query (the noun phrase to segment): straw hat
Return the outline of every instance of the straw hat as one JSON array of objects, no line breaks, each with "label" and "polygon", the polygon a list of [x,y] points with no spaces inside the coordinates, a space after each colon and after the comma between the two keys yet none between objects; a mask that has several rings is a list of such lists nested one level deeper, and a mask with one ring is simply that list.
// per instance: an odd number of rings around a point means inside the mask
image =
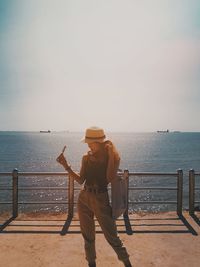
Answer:
[{"label": "straw hat", "polygon": [[81,141],[87,143],[97,142],[102,143],[104,142],[106,137],[103,129],[98,127],[91,127],[86,129],[85,136]]}]

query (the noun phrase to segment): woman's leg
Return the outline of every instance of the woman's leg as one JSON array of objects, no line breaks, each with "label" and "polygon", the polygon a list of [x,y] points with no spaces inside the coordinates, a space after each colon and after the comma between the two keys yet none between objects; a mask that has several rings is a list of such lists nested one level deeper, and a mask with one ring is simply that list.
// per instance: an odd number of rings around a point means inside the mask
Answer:
[{"label": "woman's leg", "polygon": [[109,203],[109,199],[107,193],[102,193],[97,195],[95,205],[95,215],[101,227],[106,239],[115,251],[119,259],[120,260],[124,262],[129,260],[129,255],[126,249],[118,236],[117,229],[115,221],[112,217],[112,211],[111,207]]},{"label": "woman's leg", "polygon": [[94,263],[96,258],[95,243],[95,231],[94,214],[91,210],[87,205],[87,198],[85,194],[87,194],[87,192],[81,191],[78,201],[78,211],[80,223],[81,232],[84,239],[84,245],[85,249],[86,259],[89,263]]}]

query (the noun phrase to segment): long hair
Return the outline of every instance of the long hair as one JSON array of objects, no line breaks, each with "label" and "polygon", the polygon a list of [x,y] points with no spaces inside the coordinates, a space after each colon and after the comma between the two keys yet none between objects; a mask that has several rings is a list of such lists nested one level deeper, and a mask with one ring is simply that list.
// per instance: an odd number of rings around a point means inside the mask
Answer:
[{"label": "long hair", "polygon": [[106,145],[111,145],[112,147],[113,152],[114,156],[115,165],[118,165],[119,166],[120,161],[120,157],[119,153],[116,148],[112,141],[108,140],[107,139],[104,143],[104,146],[106,150]]},{"label": "long hair", "polygon": [[105,142],[101,143],[99,143],[100,148],[99,152],[95,154],[91,154],[89,150],[89,154],[90,158],[92,161],[104,162],[108,160],[108,150],[107,146],[110,145],[112,146],[114,157],[114,165],[118,168],[120,161],[120,157],[118,152],[116,148],[112,142],[113,141],[107,140]]},{"label": "long hair", "polygon": [[112,141],[108,140],[107,140],[103,143],[105,148],[106,148],[106,145],[111,145],[112,147],[115,160],[119,161],[120,159],[119,153],[116,148],[116,147],[113,143]]}]

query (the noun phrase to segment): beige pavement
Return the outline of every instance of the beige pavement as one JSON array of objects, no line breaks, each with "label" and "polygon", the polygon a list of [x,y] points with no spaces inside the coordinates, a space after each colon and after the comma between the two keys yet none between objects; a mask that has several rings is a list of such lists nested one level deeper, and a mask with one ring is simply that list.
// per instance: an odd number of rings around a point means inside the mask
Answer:
[{"label": "beige pavement", "polygon": [[[20,216],[11,222],[8,226],[4,228],[0,235],[0,266],[7,267],[61,267],[65,266],[70,267],[86,267],[87,265],[84,258],[83,241],[80,231],[78,219],[73,220],[68,230],[68,233],[62,236],[60,233],[65,222],[66,215],[36,215],[31,214]],[[126,235],[124,221],[122,220],[117,221],[118,228],[120,236],[126,246],[131,258],[134,267],[200,267],[200,226],[185,212],[183,213],[185,220],[180,220],[174,212],[169,213],[147,214],[134,214],[130,215],[130,224],[133,231],[132,235]],[[96,245],[97,253],[97,266],[105,267],[109,266],[118,267],[123,266],[117,259],[116,255],[105,239],[97,223]],[[2,225],[5,220],[5,215],[1,220]],[[196,215],[200,218],[200,213]]]}]

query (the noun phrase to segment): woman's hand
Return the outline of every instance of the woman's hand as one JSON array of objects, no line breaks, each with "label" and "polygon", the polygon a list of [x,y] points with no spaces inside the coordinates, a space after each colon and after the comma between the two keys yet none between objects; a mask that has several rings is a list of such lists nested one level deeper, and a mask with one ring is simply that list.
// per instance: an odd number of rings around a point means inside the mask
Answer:
[{"label": "woman's hand", "polygon": [[65,158],[63,153],[62,153],[57,157],[56,161],[62,165],[65,169],[69,169],[70,167],[67,162],[66,158]]},{"label": "woman's hand", "polygon": [[109,156],[113,156],[114,152],[113,150],[113,146],[112,143],[107,143],[105,146],[106,150],[107,148],[108,154]]}]

